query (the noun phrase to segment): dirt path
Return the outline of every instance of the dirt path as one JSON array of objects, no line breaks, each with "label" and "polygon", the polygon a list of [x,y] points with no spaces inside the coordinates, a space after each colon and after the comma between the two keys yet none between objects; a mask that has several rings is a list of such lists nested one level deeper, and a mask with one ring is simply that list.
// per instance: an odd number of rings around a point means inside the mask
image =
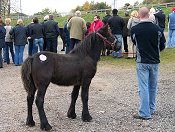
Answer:
[{"label": "dirt path", "polygon": [[[157,100],[157,115],[154,116],[152,120],[148,121],[143,121],[135,120],[131,117],[133,113],[137,112],[139,105],[139,100],[137,90],[137,84],[135,72],[135,67],[127,68],[119,68],[114,66],[108,65],[103,65],[99,64],[97,73],[91,84],[90,89],[89,106],[91,114],[93,118],[92,122],[88,123],[82,122],[81,117],[81,111],[82,107],[80,97],[78,100],[76,109],[77,113],[77,119],[73,120],[67,118],[66,113],[68,109],[70,100],[70,94],[73,87],[61,87],[54,85],[50,85],[47,92],[45,102],[45,108],[48,119],[50,123],[53,127],[53,131],[64,132],[96,132],[94,131],[104,132],[108,131],[110,132],[123,131],[138,132],[142,131],[167,132],[171,132],[175,130],[175,106],[174,102],[175,94],[175,69],[167,70],[171,66],[165,66],[160,68],[159,83],[158,82],[159,90]],[[11,64],[9,65],[5,65],[3,70],[0,70],[0,90],[1,95],[0,100],[0,132],[29,132],[40,131],[39,126],[39,119],[35,104],[34,107],[34,119],[36,122],[36,126],[31,128],[25,125],[26,115],[26,93],[23,88],[22,83],[20,77],[20,67],[16,67]]]},{"label": "dirt path", "polygon": [[[175,129],[175,105],[174,101],[175,97],[175,64],[165,65],[160,65],[160,71],[158,85],[159,89],[157,99],[157,111],[152,120],[146,121],[136,120],[132,118],[132,115],[138,111],[139,105],[139,99],[137,89],[137,82],[136,78],[135,67],[117,67],[110,65],[103,65],[99,62],[98,70],[96,75],[92,81],[90,88],[89,99],[89,106],[90,112],[93,118],[92,122],[88,123],[82,121],[81,116],[82,104],[79,96],[76,107],[77,119],[71,120],[66,117],[66,113],[68,109],[70,101],[70,94],[73,87],[62,87],[51,84],[48,89],[46,94],[45,103],[45,109],[49,122],[53,127],[52,131],[59,132],[128,132],[140,132],[144,131],[149,132],[173,132]],[[31,128],[25,125],[27,109],[26,98],[26,93],[23,87],[20,76],[20,68],[22,67],[17,67],[12,64],[8,65],[4,65],[4,69],[0,69],[0,132],[36,132],[40,131],[39,120],[37,109],[35,103],[33,109],[36,126]]]}]

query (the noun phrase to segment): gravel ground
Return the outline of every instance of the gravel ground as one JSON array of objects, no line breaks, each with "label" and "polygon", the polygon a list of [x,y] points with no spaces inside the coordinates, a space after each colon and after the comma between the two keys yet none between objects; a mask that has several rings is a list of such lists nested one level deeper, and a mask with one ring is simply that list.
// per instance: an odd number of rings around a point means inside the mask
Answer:
[{"label": "gravel ground", "polygon": [[[90,122],[83,122],[81,119],[81,115],[82,105],[80,97],[78,98],[76,108],[77,118],[73,120],[66,117],[66,114],[69,106],[70,100],[70,94],[73,87],[62,87],[51,84],[48,88],[46,95],[45,102],[45,109],[49,122],[53,128],[51,131],[60,132],[130,132],[175,132],[175,105],[174,101],[175,95],[175,64],[167,65],[160,65],[159,79],[158,84],[157,109],[156,113],[151,120],[145,121],[133,119],[132,115],[138,111],[139,105],[139,99],[137,89],[137,83],[136,76],[135,67],[117,67],[109,65],[103,65],[99,62],[98,70],[96,75],[92,81],[90,88],[89,99],[89,107],[91,115],[94,119]],[[1,92],[0,101],[0,132],[36,132],[40,131],[40,124],[37,110],[35,103],[33,109],[33,115],[37,126],[31,127],[25,125],[27,112],[26,97],[26,93],[23,87],[20,76],[20,68],[22,67],[17,67],[12,64],[8,65],[4,64],[4,68],[0,70],[0,94]]]}]

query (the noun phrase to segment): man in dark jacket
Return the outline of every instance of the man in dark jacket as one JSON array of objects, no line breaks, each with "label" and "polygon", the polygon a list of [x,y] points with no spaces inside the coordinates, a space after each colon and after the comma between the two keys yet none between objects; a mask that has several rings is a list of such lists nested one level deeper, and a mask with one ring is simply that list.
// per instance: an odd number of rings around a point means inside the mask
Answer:
[{"label": "man in dark jacket", "polygon": [[59,30],[58,23],[53,20],[53,15],[49,15],[49,20],[47,21],[43,24],[44,26],[44,34],[46,41],[46,50],[48,51],[57,53],[57,44],[58,46],[57,42],[57,38],[59,35],[60,30],[59,32]]},{"label": "man in dark jacket", "polygon": [[[120,58],[122,57],[122,36],[123,28],[125,24],[123,18],[122,18],[117,15],[118,11],[117,9],[113,9],[112,11],[113,15],[112,17],[108,19],[108,23],[112,32],[112,33],[116,38],[119,42],[121,46],[120,50],[118,52],[117,57]],[[116,58],[116,53],[114,50],[112,54],[114,58],[115,56]]]},{"label": "man in dark jacket", "polygon": [[137,65],[136,63],[136,68],[138,80],[138,88],[140,99],[140,108],[138,114],[134,115],[133,117],[137,119],[139,119],[146,120],[151,119],[151,115],[155,112],[156,108],[156,101],[157,87],[158,69],[160,61],[160,51],[162,51],[165,47],[165,39],[164,35],[161,30],[158,26],[149,21],[149,10],[147,7],[143,7],[139,9],[139,11],[140,23],[132,28],[131,31],[131,38],[134,44],[136,44],[136,51],[137,49],[136,55],[137,53],[136,59]]},{"label": "man in dark jacket", "polygon": [[165,22],[166,16],[164,12],[162,11],[161,7],[158,7],[156,10],[158,11],[154,14],[155,16],[156,22],[159,27],[161,28],[162,32],[164,32],[165,26]]},{"label": "man in dark jacket", "polygon": [[125,17],[123,18],[125,25],[123,29],[123,38],[124,48],[125,52],[128,52],[128,47],[127,38],[129,35],[129,31],[127,27],[127,25],[129,18],[129,12],[126,11],[125,13]]}]

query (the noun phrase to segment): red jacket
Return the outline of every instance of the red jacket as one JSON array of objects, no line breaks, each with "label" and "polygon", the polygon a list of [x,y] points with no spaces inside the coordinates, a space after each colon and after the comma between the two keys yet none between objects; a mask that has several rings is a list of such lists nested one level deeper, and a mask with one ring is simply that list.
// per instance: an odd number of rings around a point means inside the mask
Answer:
[{"label": "red jacket", "polygon": [[99,20],[92,22],[92,23],[89,29],[89,33],[96,31],[101,28],[104,24],[101,20]]}]

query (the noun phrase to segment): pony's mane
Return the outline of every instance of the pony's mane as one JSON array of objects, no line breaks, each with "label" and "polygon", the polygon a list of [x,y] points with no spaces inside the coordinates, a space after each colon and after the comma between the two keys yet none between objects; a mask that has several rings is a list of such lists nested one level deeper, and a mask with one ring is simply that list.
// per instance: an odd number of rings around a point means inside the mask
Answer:
[{"label": "pony's mane", "polygon": [[71,54],[79,54],[81,56],[87,56],[85,55],[89,54],[92,44],[92,39],[96,38],[95,37],[95,33],[92,33],[88,35],[81,43],[77,45],[77,47],[73,49],[70,53]]}]

